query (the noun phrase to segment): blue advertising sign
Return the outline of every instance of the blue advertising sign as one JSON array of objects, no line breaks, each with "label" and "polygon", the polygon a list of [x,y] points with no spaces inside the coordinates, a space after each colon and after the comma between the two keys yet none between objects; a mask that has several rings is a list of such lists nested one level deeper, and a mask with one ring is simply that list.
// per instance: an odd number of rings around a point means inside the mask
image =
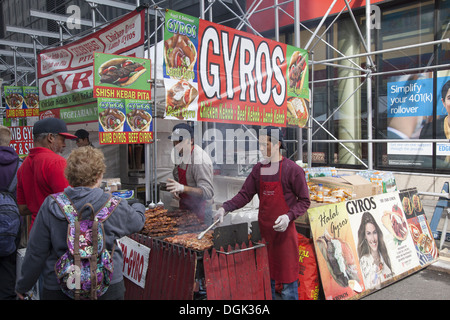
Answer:
[{"label": "blue advertising sign", "polygon": [[388,82],[387,89],[387,118],[396,117],[421,116],[429,116],[433,114],[433,81],[432,77],[427,79],[421,79],[405,81],[392,82]]}]

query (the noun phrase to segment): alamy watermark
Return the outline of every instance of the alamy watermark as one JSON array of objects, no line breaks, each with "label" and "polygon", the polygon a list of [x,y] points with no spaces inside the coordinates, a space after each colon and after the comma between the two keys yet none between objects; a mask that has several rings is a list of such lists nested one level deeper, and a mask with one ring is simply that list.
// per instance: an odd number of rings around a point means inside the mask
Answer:
[{"label": "alamy watermark", "polygon": [[76,29],[81,29],[81,10],[79,6],[75,5],[71,5],[67,7],[66,12],[68,14],[72,14],[67,18],[66,22],[67,28],[71,30]]},{"label": "alamy watermark", "polygon": [[[265,143],[260,144],[259,140],[261,136],[267,136],[267,130],[263,128],[258,130],[252,128],[242,129],[243,128],[222,130],[211,128],[206,130],[202,133],[202,126],[194,126],[194,133],[193,137],[188,130],[182,129],[178,129],[177,135],[184,141],[186,140],[190,141],[194,140],[194,145],[203,146],[204,153],[202,157],[191,157],[191,143],[180,143],[174,146],[171,151],[171,162],[176,165],[181,163],[188,164],[202,164],[206,163],[219,164],[232,164],[255,165],[258,161],[271,164],[261,173],[271,175],[277,173],[278,163],[272,165]],[[270,138],[271,144],[277,144],[280,140],[279,131],[271,131]],[[274,150],[278,155],[278,149]],[[236,157],[236,153],[241,155]],[[274,152],[273,146],[271,149]]]},{"label": "alamy watermark", "polygon": [[377,30],[381,29],[381,12],[380,8],[376,5],[370,5],[371,14],[370,15],[370,29],[377,29]]}]

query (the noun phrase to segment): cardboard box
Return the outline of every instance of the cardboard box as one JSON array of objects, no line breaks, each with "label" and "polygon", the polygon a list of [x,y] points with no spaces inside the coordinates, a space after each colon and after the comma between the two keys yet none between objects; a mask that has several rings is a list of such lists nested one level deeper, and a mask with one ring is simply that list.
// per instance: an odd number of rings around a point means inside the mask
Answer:
[{"label": "cardboard box", "polygon": [[312,178],[311,181],[316,184],[321,184],[325,187],[334,188],[338,188],[340,187],[348,189],[352,191],[352,194],[355,194],[356,198],[360,198],[370,196],[374,194],[374,190],[372,182],[358,175],[348,175],[350,176],[332,177],[324,177]]}]

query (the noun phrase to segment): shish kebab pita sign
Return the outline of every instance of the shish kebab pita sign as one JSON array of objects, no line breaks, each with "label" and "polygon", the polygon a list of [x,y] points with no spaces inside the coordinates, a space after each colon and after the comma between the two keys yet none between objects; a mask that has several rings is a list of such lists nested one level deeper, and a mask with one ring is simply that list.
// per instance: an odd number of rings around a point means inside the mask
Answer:
[{"label": "shish kebab pita sign", "polygon": [[100,53],[95,52],[94,55],[94,97],[98,99],[97,103],[98,107],[99,123],[99,140],[100,144],[134,144],[149,143],[153,140],[152,119],[152,108],[150,102],[151,96],[150,85],[146,79],[150,79],[151,61],[147,59],[125,56]]}]

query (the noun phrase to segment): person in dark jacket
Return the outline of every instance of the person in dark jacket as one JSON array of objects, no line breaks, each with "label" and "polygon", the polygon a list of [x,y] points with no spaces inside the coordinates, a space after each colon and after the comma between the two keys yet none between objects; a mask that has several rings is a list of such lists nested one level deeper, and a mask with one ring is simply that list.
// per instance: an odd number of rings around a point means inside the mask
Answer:
[{"label": "person in dark jacket", "polygon": [[[67,250],[67,235],[68,223],[55,198],[48,196],[41,207],[31,231],[28,245],[20,275],[16,287],[19,298],[23,298],[25,293],[29,291],[35,283],[41,273],[43,273],[43,299],[48,300],[70,299],[62,291],[58,282],[54,267],[56,262]],[[85,203],[91,203],[95,213],[99,211],[107,201],[111,195],[99,188],[105,171],[104,156],[100,150],[88,146],[74,149],[68,157],[65,174],[70,186],[63,190],[77,211],[81,210]],[[114,211],[103,223],[105,247],[110,253],[117,239],[138,232],[143,228],[145,220],[145,208],[143,204],[139,203],[128,204],[126,200],[122,199]],[[113,256],[114,271],[109,287],[105,294],[98,298],[102,300],[114,300],[123,299],[125,290],[122,271],[123,267],[123,257],[120,246],[116,245]],[[83,219],[88,218],[91,213],[87,206],[81,213]]]},{"label": "person in dark jacket", "polygon": [[[20,164],[20,161],[18,156],[13,148],[9,146],[11,139],[11,133],[9,128],[4,126],[0,126],[0,192],[7,192],[7,189],[13,179]],[[0,258],[0,300],[11,300],[17,298],[14,289],[16,278],[16,258],[17,250],[11,254]],[[16,248],[20,239],[20,234],[18,234],[16,240]],[[16,192],[14,187],[13,195],[16,196]]]},{"label": "person in dark jacket", "polygon": [[87,130],[83,129],[80,129],[75,132],[75,136],[77,137],[76,142],[77,147],[88,146],[94,147],[89,138],[89,133]]}]

